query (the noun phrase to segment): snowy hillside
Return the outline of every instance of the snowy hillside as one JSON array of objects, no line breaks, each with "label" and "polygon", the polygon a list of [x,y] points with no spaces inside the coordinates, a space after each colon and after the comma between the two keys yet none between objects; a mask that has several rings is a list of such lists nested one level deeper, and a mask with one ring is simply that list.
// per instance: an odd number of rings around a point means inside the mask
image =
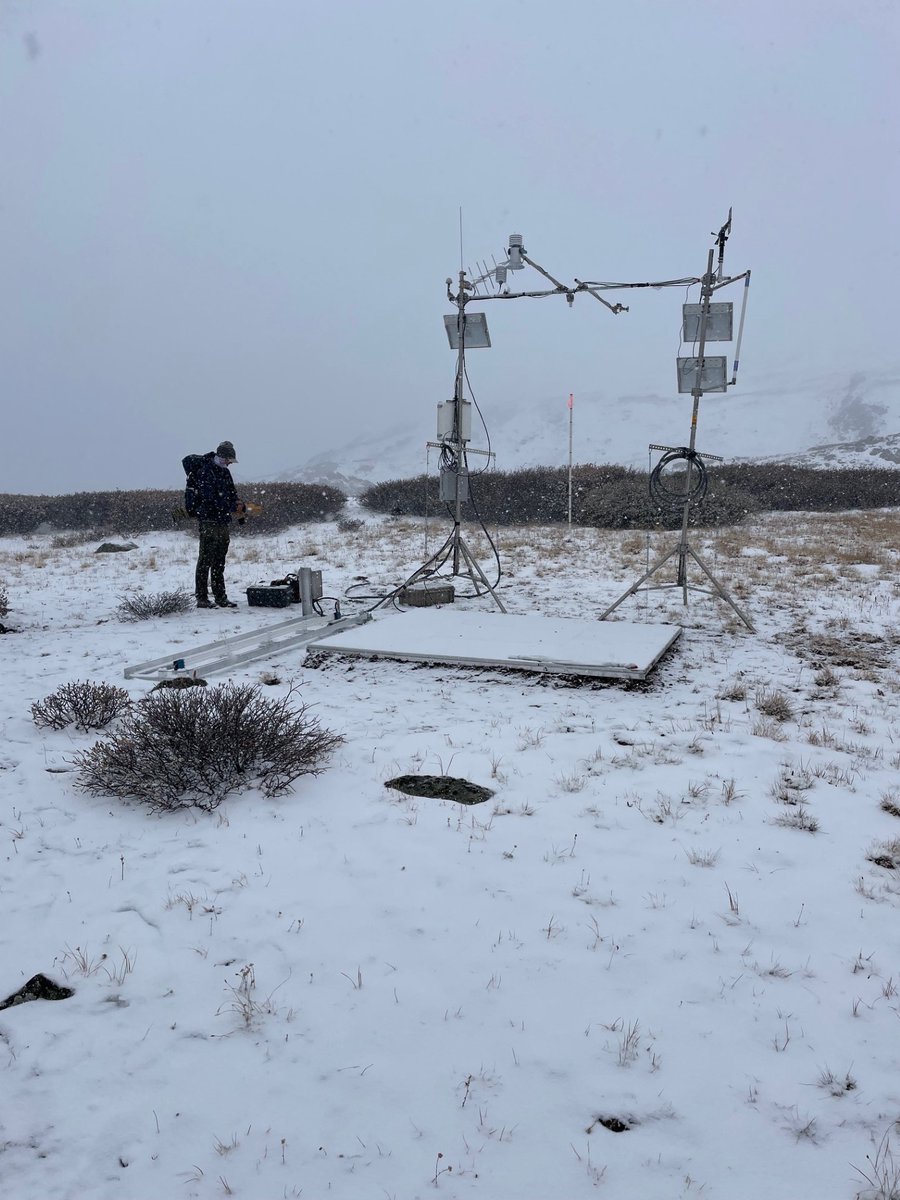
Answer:
[{"label": "snowy hillside", "polygon": [[[698,426],[697,448],[730,459],[788,458],[809,463],[894,466],[900,461],[900,369],[825,376],[795,381],[776,375],[757,377],[725,395],[709,395],[702,400]],[[691,396],[653,393],[616,396],[599,393],[575,397],[573,432],[573,460],[646,466],[649,442],[683,446],[689,438]],[[397,426],[376,437],[361,436],[277,473],[279,479],[328,483],[354,495],[371,482],[414,475],[426,468],[426,442],[435,437],[433,414],[426,410],[416,426]],[[560,396],[529,404],[480,400],[499,470],[536,465],[565,465],[568,460],[568,397]],[[473,446],[486,447],[487,440],[475,414]]]},{"label": "snowy hillside", "polygon": [[900,433],[872,436],[849,442],[834,443],[814,446],[801,453],[767,456],[757,461],[774,461],[818,467],[851,468],[871,467],[892,468],[900,467]]}]

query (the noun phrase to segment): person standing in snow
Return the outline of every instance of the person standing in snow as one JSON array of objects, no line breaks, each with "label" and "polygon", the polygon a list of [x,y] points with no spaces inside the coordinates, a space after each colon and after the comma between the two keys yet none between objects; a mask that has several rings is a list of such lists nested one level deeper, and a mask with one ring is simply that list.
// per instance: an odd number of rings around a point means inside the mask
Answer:
[{"label": "person standing in snow", "polygon": [[[224,576],[224,568],[230,542],[229,528],[233,515],[246,513],[246,507],[238,497],[229,466],[237,460],[233,444],[227,440],[221,442],[215,450],[203,455],[190,454],[181,461],[187,477],[185,505],[189,514],[199,520],[199,547],[195,578],[196,606],[204,609],[216,607],[233,608],[238,606],[227,597]],[[208,596],[211,584],[212,599]]]}]

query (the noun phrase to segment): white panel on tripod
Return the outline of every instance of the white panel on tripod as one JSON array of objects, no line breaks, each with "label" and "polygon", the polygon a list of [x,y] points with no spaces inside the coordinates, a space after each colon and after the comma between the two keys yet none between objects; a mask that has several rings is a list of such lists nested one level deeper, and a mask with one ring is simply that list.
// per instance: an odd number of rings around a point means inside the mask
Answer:
[{"label": "white panel on tripod", "polygon": [[[703,392],[725,392],[727,388],[726,380],[727,360],[725,356],[704,356],[704,364],[699,386]],[[698,386],[699,358],[679,358],[677,360],[678,388],[679,393],[690,393]]]},{"label": "white panel on tripod", "polygon": [[[710,303],[706,331],[706,341],[731,341],[733,336],[733,304],[730,302]],[[683,321],[682,342],[687,343],[699,342],[702,304],[683,304]]]},{"label": "white panel on tripod", "polygon": [[[488,331],[485,313],[477,312],[465,315],[463,319],[465,323],[464,344],[464,349],[487,348],[491,346],[490,336]],[[451,349],[459,349],[459,314],[444,315],[444,322]]]}]

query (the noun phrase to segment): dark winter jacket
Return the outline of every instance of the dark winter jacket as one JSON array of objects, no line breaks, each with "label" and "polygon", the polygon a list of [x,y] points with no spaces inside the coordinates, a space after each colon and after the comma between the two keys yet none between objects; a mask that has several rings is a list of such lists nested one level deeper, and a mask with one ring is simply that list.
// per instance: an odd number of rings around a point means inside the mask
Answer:
[{"label": "dark winter jacket", "polygon": [[188,479],[188,490],[193,491],[194,497],[191,514],[201,521],[223,525],[229,523],[238,503],[236,489],[230,472],[227,467],[218,465],[215,461],[215,452],[202,455],[190,454],[181,461]]}]

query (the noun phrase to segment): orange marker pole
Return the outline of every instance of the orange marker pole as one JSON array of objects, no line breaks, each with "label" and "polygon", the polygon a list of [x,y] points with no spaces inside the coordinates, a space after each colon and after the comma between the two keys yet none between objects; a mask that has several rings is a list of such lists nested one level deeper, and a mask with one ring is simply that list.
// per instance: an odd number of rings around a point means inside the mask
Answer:
[{"label": "orange marker pole", "polygon": [[572,519],[572,471],[573,449],[573,412],[574,396],[570,392],[568,400],[569,424],[569,444],[568,467],[568,524],[571,531]]}]

